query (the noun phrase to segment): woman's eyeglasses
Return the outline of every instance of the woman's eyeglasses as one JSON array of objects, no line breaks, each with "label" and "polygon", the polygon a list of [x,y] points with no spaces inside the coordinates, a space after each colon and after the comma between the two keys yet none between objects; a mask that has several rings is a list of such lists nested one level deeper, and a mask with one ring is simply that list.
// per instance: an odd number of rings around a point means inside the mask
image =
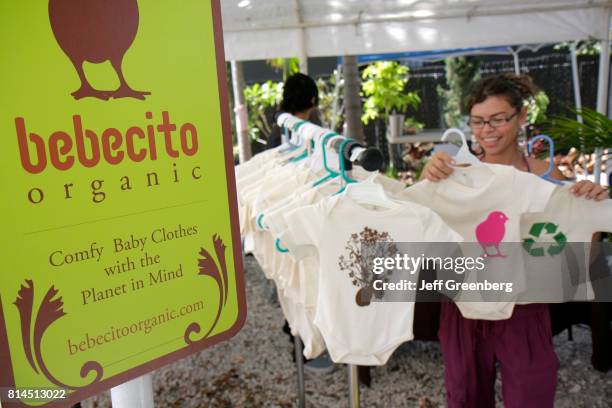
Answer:
[{"label": "woman's eyeglasses", "polygon": [[476,129],[482,129],[487,123],[493,128],[499,128],[503,126],[519,113],[518,111],[510,116],[506,117],[501,115],[495,116],[487,120],[477,117],[470,117],[468,124],[471,128]]}]

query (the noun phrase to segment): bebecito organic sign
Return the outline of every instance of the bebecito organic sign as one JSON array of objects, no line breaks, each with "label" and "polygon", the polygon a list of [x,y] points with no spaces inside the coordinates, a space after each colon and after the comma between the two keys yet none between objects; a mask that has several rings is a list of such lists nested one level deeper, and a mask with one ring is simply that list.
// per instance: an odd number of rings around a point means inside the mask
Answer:
[{"label": "bebecito organic sign", "polygon": [[43,0],[0,2],[0,167],[1,250],[3,263],[0,279],[0,384],[5,406],[66,406],[228,338],[239,331],[247,315],[240,252],[219,1]]}]

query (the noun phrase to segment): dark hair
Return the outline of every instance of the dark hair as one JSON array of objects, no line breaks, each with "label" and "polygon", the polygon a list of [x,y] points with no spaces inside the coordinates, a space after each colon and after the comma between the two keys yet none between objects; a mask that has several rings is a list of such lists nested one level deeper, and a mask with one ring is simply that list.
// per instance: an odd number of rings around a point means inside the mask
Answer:
[{"label": "dark hair", "polygon": [[291,76],[285,81],[283,89],[283,98],[281,104],[281,109],[286,112],[290,113],[303,112],[318,105],[319,99],[317,86],[314,80],[310,77],[302,73],[298,73]]},{"label": "dark hair", "polygon": [[474,105],[483,102],[490,96],[499,96],[505,98],[511,106],[520,111],[523,107],[524,101],[538,92],[538,88],[534,84],[530,76],[524,75],[519,75],[504,73],[484,78],[476,83],[466,103],[466,112],[469,114]]}]

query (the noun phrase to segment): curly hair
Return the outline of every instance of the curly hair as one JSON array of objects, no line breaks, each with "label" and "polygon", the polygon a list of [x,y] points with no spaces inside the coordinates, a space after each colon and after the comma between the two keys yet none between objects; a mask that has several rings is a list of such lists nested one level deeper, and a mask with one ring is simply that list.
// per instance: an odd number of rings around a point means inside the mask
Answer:
[{"label": "curly hair", "polygon": [[283,89],[283,98],[281,104],[281,109],[286,112],[290,113],[303,112],[318,105],[319,101],[318,89],[314,80],[310,77],[302,73],[298,73],[291,76],[285,81]]},{"label": "curly hair", "polygon": [[522,109],[524,101],[530,97],[537,95],[538,89],[529,75],[518,75],[506,73],[500,74],[484,78],[476,83],[466,103],[466,112],[469,113],[474,105],[483,102],[490,96],[497,96],[505,98],[510,105],[519,111]]}]

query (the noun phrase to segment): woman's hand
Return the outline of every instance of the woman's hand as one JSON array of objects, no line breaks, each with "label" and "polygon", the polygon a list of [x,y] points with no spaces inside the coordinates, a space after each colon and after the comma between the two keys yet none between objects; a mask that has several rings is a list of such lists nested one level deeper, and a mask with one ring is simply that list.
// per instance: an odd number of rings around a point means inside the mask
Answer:
[{"label": "woman's hand", "polygon": [[583,196],[587,199],[594,199],[597,201],[601,201],[609,198],[608,188],[604,186],[599,185],[587,180],[583,180],[575,184],[570,190],[575,196],[579,197]]},{"label": "woman's hand", "polygon": [[436,152],[428,161],[425,166],[421,175],[421,179],[424,178],[433,182],[437,182],[447,178],[452,174],[453,170],[451,166],[454,162],[453,158],[445,152]]}]

